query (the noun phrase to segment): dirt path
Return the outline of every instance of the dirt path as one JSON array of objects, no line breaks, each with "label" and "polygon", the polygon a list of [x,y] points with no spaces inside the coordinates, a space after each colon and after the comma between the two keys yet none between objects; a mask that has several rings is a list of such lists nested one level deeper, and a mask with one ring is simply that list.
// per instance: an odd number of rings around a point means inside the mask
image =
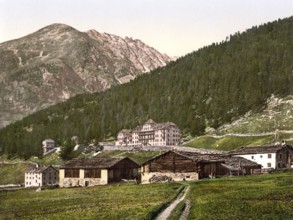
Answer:
[{"label": "dirt path", "polygon": [[184,200],[189,190],[189,186],[187,187],[185,187],[183,195],[181,192],[178,196],[162,213],[155,219],[157,220],[165,220],[169,217],[171,213],[180,202]]},{"label": "dirt path", "polygon": [[187,218],[189,214],[190,208],[190,202],[188,199],[185,203],[185,207],[183,212],[180,217],[180,220],[187,220]]}]

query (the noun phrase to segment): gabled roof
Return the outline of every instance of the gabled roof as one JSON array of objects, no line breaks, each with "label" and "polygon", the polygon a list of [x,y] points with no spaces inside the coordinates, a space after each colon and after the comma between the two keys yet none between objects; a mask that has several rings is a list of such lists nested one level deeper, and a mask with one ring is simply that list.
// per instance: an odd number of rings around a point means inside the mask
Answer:
[{"label": "gabled roof", "polygon": [[234,156],[236,157],[228,156],[224,156],[223,158],[225,162],[226,163],[222,164],[224,166],[229,169],[234,170],[240,170],[242,168],[247,168],[260,169],[261,167],[261,165],[257,163],[247,159],[240,157]]},{"label": "gabled roof", "polygon": [[131,130],[129,129],[124,129],[119,132],[120,133],[121,133],[126,136],[129,136],[131,134]]},{"label": "gabled roof", "polygon": [[146,122],[144,123],[147,124],[156,124],[156,122],[154,120],[150,119]]},{"label": "gabled roof", "polygon": [[112,167],[121,161],[126,159],[129,160],[130,160],[139,167],[139,165],[132,160],[127,157],[117,158],[106,158],[98,157],[95,157],[91,158],[76,158],[69,161],[59,168],[92,168],[103,169],[107,169]]},{"label": "gabled roof", "polygon": [[[125,135],[129,135],[133,132],[143,132],[142,129],[145,124],[150,124],[151,126],[151,130],[158,130],[167,128],[171,126],[174,126],[178,128],[178,127],[175,123],[171,122],[158,123],[157,124],[154,120],[150,119],[142,125],[140,125],[131,130],[124,129],[119,132],[119,133],[123,133]],[[145,132],[150,132],[148,131],[147,131]]]},{"label": "gabled roof", "polygon": [[49,139],[44,139],[43,142],[54,142],[54,143],[56,142],[52,139],[51,139],[47,138]]},{"label": "gabled roof", "polygon": [[50,167],[54,168],[53,169],[57,170],[57,169],[50,165],[51,166],[43,167],[34,167],[27,170],[26,173],[42,173]]},{"label": "gabled roof", "polygon": [[141,125],[138,126],[131,131],[133,132],[140,132],[141,131],[143,126]]},{"label": "gabled roof", "polygon": [[269,146],[263,146],[247,147],[243,147],[230,151],[230,154],[233,155],[253,154],[273,153],[275,153],[280,150],[284,148],[292,149],[292,146],[288,145],[271,145]]},{"label": "gabled roof", "polygon": [[194,160],[192,161],[201,162],[206,162],[204,163],[213,162],[224,162],[223,158],[219,155],[213,154],[203,154],[195,152],[179,151],[178,150],[178,154],[185,157]]},{"label": "gabled roof", "polygon": [[212,157],[212,155],[208,155],[191,152],[179,151],[168,151],[164,153],[150,159],[144,162],[142,165],[145,165],[159,158],[164,156],[165,155],[172,153],[186,158],[187,159],[191,160],[195,162],[203,162],[207,163],[214,162],[223,162],[223,159],[221,158],[216,157]]},{"label": "gabled roof", "polygon": [[167,128],[171,126],[173,126],[177,127],[177,125],[171,122],[167,122],[163,123],[160,123],[156,124],[153,128],[153,130],[158,130]]},{"label": "gabled roof", "polygon": [[186,158],[198,163],[220,163],[227,168],[233,170],[240,170],[242,166],[243,167],[250,168],[261,168],[261,165],[258,164],[254,162],[241,157],[233,157],[229,155],[222,154],[202,154],[193,152],[179,151],[168,151],[151,159],[143,163],[142,165],[145,165],[161,157],[170,153],[185,157]]}]

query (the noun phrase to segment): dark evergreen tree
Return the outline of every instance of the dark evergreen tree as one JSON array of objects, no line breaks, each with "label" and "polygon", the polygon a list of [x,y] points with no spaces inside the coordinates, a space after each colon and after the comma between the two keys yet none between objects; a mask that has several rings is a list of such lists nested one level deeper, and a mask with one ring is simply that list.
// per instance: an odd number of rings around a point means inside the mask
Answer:
[{"label": "dark evergreen tree", "polygon": [[202,134],[206,127],[218,127],[224,123],[230,122],[249,111],[258,111],[262,109],[271,95],[282,96],[293,94],[293,66],[292,62],[293,54],[293,17],[265,24],[258,27],[254,27],[242,33],[237,32],[219,44],[213,44],[200,49],[148,74],[138,77],[129,83],[114,87],[104,92],[91,94],[79,95],[69,100],[33,114],[20,121],[10,125],[0,131],[0,153],[5,153],[10,156],[18,155],[26,158],[32,155],[40,155],[41,144],[44,139],[49,137],[60,143],[64,140],[78,134],[86,144],[93,140],[100,141],[112,136],[116,136],[117,132],[124,128],[133,128],[151,118],[158,122],[171,121],[177,124],[184,132],[196,135]]}]

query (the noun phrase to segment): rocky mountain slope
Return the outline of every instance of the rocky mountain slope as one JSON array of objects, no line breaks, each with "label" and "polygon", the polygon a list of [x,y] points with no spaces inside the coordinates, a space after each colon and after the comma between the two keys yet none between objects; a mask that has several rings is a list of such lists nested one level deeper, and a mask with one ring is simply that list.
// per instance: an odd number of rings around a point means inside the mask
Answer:
[{"label": "rocky mountain slope", "polygon": [[289,144],[293,144],[293,96],[291,95],[282,98],[272,95],[267,101],[267,105],[261,112],[249,112],[239,119],[228,124],[222,126],[215,130],[211,129],[206,133],[208,134],[196,138],[186,143],[186,146],[208,148],[224,150],[230,150],[242,146],[251,146],[264,145],[279,144],[283,141],[285,141]]},{"label": "rocky mountain slope", "polygon": [[124,38],[106,33],[100,33],[94,30],[84,33],[64,24],[54,24],[43,28],[36,32],[19,39],[5,42],[0,45],[0,127],[1,127],[26,115],[40,109],[67,99],[80,93],[102,91],[114,85],[125,83],[133,79],[138,75],[148,72],[153,69],[167,64],[171,59],[167,55],[159,53],[158,51],[138,40],[134,40],[128,37]]},{"label": "rocky mountain slope", "polygon": [[[242,33],[236,33],[221,43],[208,46],[171,62],[162,68],[157,68],[149,74],[145,74],[125,84],[111,88],[99,93],[78,95],[66,101],[37,112],[0,130],[0,154],[4,153],[10,156],[18,155],[25,158],[40,154],[42,149],[40,143],[46,138],[52,138],[59,144],[65,143],[73,136],[78,135],[83,143],[87,144],[100,141],[113,140],[120,130],[134,128],[151,118],[158,122],[172,121],[178,125],[182,132],[184,137],[204,135],[206,131],[217,130],[223,125],[232,123],[242,118],[246,115],[255,115],[253,122],[264,121],[254,127],[250,125],[237,128],[235,127],[233,131],[227,127],[220,134],[225,142],[215,143],[215,138],[206,137],[201,143],[197,142],[193,147],[202,147],[202,143],[209,148],[220,149],[219,145],[224,146],[221,150],[228,150],[233,147],[230,143],[235,143],[234,147],[260,143],[261,142],[252,142],[252,135],[248,136],[249,140],[245,142],[228,135],[230,133],[253,134],[266,133],[270,132],[274,136],[268,140],[264,140],[262,143],[271,143],[276,137],[274,130],[291,131],[293,126],[291,118],[274,119],[272,115],[262,117],[262,113],[266,108],[268,113],[279,112],[277,105],[270,110],[271,103],[277,102],[284,103],[285,109],[281,115],[290,116],[291,112],[290,98],[293,94],[292,60],[293,56],[293,16],[252,28]],[[279,139],[291,140],[291,134],[285,133],[286,138],[279,135]],[[275,97],[282,101],[275,101]]]}]

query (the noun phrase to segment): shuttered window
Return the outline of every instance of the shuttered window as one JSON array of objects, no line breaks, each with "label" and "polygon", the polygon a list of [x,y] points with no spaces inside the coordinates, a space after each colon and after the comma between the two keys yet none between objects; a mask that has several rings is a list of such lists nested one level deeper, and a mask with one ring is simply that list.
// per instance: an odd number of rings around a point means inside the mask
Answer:
[{"label": "shuttered window", "polygon": [[70,178],[79,178],[79,169],[65,169],[65,177]]},{"label": "shuttered window", "polygon": [[99,169],[86,169],[84,170],[85,174],[85,178],[101,178],[101,170]]}]

